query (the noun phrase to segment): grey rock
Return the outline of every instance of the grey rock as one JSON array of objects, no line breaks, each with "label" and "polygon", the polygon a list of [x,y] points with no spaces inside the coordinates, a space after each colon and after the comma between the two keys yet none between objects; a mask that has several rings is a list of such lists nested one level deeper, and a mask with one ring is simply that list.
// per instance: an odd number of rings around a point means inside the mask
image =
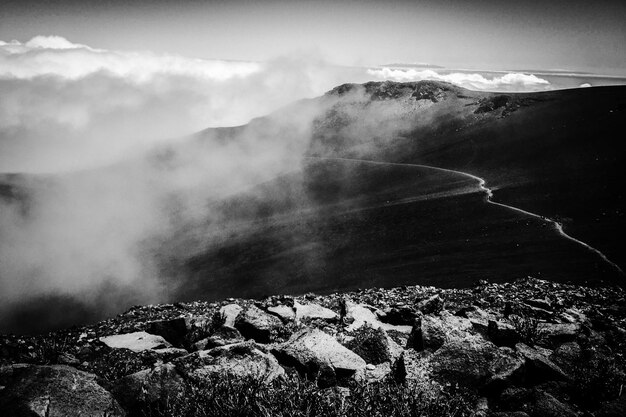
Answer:
[{"label": "grey rock", "polygon": [[250,306],[238,315],[235,321],[235,327],[242,335],[245,339],[253,339],[260,343],[269,343],[276,340],[280,332],[284,329],[282,321],[274,315],[269,314],[255,306]]},{"label": "grey rock", "polygon": [[100,341],[111,348],[122,349],[129,349],[135,352],[139,352],[147,350],[152,350],[172,347],[173,346],[161,336],[151,334],[141,331],[132,333],[113,335],[99,338]]},{"label": "grey rock", "polygon": [[284,376],[284,370],[273,356],[264,351],[263,347],[258,345],[254,342],[250,341],[215,348],[210,350],[199,351],[177,359],[173,362],[179,372],[188,377],[196,379],[204,379],[216,377],[251,378],[267,383]]},{"label": "grey rock", "polygon": [[184,380],[178,373],[174,365],[170,363],[165,364],[159,363],[152,369],[146,369],[124,377],[114,382],[113,387],[111,391],[120,404],[124,406],[127,410],[136,410],[142,407],[159,402],[166,403],[168,399],[173,398],[184,390]]},{"label": "grey rock", "polygon": [[526,360],[527,370],[527,377],[533,381],[558,380],[568,380],[568,377],[561,368],[560,368],[549,359],[536,350],[522,343],[518,343],[515,348]]},{"label": "grey rock", "polygon": [[0,386],[4,387],[0,392],[0,415],[15,417],[40,416],[53,417],[95,416],[122,417],[125,413],[110,393],[97,384],[95,375],[64,365],[41,366],[22,364],[17,364],[0,367]]},{"label": "grey rock", "polygon": [[275,347],[272,351],[282,364],[291,367],[295,367],[300,373],[312,378],[318,378],[318,385],[327,386],[353,378],[361,379],[366,367],[366,362],[355,353],[343,346],[333,337],[317,329],[304,329],[294,334],[287,342]]}]

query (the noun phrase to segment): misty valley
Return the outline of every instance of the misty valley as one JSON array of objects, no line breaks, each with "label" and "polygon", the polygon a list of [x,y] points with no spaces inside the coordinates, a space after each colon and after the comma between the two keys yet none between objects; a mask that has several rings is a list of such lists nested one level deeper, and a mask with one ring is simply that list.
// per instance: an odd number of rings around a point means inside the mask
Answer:
[{"label": "misty valley", "polygon": [[62,174],[6,174],[1,181],[3,239],[11,239],[10,259],[3,261],[2,274],[18,284],[7,286],[0,321],[1,331],[38,332],[97,321],[139,304],[247,297],[257,298],[282,293],[298,295],[417,284],[461,289],[481,280],[504,282],[530,276],[553,281],[595,284],[623,280],[624,254],[619,248],[625,227],[622,183],[624,159],[621,142],[626,104],[623,86],[530,93],[490,93],[471,91],[442,82],[424,81],[410,83],[380,82],[341,85],[318,98],[299,101],[240,127],[211,128],[105,167]]}]

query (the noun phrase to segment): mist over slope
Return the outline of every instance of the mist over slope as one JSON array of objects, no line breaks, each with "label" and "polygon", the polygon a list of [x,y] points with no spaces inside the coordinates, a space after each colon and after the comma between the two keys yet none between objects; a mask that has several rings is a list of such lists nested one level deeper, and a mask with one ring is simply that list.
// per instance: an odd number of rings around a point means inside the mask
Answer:
[{"label": "mist over slope", "polygon": [[[54,176],[13,175],[2,178],[0,268],[2,332],[38,330],[93,320],[139,303],[260,295],[285,292],[327,291],[360,287],[435,283],[441,286],[468,286],[481,277],[499,281],[534,275],[558,281],[578,281],[622,278],[619,273],[596,254],[558,234],[547,221],[487,203],[485,189],[464,172],[482,178],[493,192],[493,200],[561,221],[566,232],[596,248],[623,269],[625,261],[617,246],[624,231],[624,204],[621,181],[624,152],[619,133],[623,131],[626,107],[626,87],[613,87],[521,94],[478,93],[440,82],[382,83],[340,85],[320,98],[298,102],[241,127],[209,129],[136,158],[101,169]],[[32,329],[23,329],[24,317],[32,318]],[[63,311],[62,315],[49,314],[54,309]]]}]

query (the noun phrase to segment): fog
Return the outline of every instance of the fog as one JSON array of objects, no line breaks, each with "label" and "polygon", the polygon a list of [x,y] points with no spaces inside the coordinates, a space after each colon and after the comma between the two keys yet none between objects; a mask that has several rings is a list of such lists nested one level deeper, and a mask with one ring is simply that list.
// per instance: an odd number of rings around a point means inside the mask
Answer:
[{"label": "fog", "polygon": [[[175,256],[190,253],[211,241],[220,228],[223,212],[212,209],[214,203],[285,173],[297,171],[310,141],[312,121],[333,102],[309,100],[285,107],[296,100],[318,96],[342,83],[399,77],[421,79],[433,74],[366,71],[332,66],[319,55],[300,53],[262,63],[209,61],[139,52],[104,51],[55,37],[38,37],[26,43],[0,42],[0,172],[22,174],[2,176],[0,187],[0,331],[33,331],[98,319],[119,312],[131,305],[168,301],[180,284],[163,267],[169,255],[162,248],[167,247]],[[366,124],[343,135],[354,137],[390,129],[383,121],[400,122],[392,117],[397,108],[371,108]],[[510,82],[528,89],[544,89],[547,82],[535,77],[504,77],[486,84],[489,88]],[[191,134],[207,127],[245,125],[244,127]]]}]

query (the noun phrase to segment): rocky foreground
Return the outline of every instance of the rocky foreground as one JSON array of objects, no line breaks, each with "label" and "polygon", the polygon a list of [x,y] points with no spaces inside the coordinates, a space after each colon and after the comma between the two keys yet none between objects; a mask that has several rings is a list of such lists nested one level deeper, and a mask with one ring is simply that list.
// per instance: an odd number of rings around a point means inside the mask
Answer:
[{"label": "rocky foreground", "polygon": [[480,283],[472,289],[443,289],[415,286],[327,295],[279,296],[258,300],[230,299],[217,303],[199,302],[135,307],[111,320],[40,336],[0,335],[0,416],[243,415],[354,415],[583,416],[626,416],[626,394],[622,393],[626,377],[626,295],[620,287],[589,287],[560,284],[530,278],[506,284]]}]

